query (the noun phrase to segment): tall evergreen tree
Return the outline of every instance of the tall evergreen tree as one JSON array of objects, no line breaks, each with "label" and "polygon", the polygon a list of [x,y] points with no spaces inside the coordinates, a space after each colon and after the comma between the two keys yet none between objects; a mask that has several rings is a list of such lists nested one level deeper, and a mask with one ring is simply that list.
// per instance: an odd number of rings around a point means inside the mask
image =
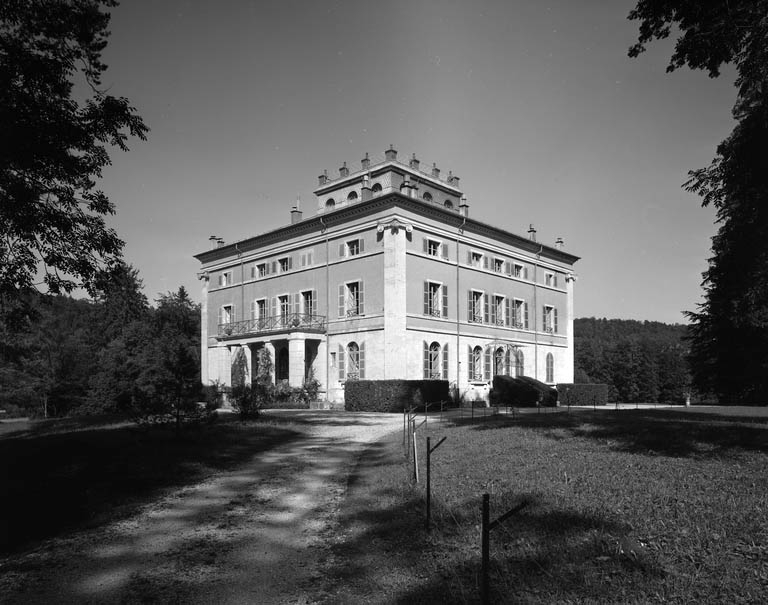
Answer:
[{"label": "tall evergreen tree", "polygon": [[711,205],[716,209],[718,230],[713,242],[709,268],[704,274],[705,301],[696,312],[688,313],[692,321],[691,356],[694,383],[699,390],[717,395],[722,403],[768,403],[768,155],[765,151],[768,147],[768,0],[732,0],[728,2],[690,2],[686,0],[640,0],[628,17],[639,22],[639,40],[630,50],[630,56],[638,56],[652,40],[668,38],[674,26],[680,32],[667,71],[685,66],[707,70],[712,77],[717,77],[723,64],[736,65],[738,96],[733,114],[738,123],[731,135],[718,147],[716,157],[709,167],[691,172],[686,188],[702,197],[704,206]]}]

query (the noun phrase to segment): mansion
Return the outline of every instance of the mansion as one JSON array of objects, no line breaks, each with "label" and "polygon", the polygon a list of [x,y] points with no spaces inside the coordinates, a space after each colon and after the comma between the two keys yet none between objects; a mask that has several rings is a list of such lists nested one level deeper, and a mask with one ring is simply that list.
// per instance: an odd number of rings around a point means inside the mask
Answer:
[{"label": "mansion", "polygon": [[527,375],[549,383],[573,382],[573,265],[579,258],[562,250],[562,239],[550,245],[538,242],[532,226],[527,236],[517,235],[492,224],[472,218],[457,177],[450,173],[444,178],[436,165],[425,171],[415,156],[405,162],[398,160],[397,151],[390,147],[379,162],[364,157],[358,170],[343,165],[334,179],[325,173],[318,178],[316,212],[306,219],[296,206],[286,226],[230,244],[221,243],[195,256],[201,263],[202,297],[202,380],[206,385],[215,381],[229,385],[235,359],[253,377],[259,348],[268,349],[274,364],[274,378],[299,387],[310,373],[320,382],[323,396],[334,403],[343,401],[345,381],[361,379],[445,379],[473,399],[482,398],[495,374]]}]

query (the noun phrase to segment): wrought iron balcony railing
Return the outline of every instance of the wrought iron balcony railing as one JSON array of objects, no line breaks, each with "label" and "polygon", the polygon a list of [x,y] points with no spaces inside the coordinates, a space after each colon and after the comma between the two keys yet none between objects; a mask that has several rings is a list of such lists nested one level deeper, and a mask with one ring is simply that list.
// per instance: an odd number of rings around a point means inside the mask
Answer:
[{"label": "wrought iron balcony railing", "polygon": [[312,331],[316,332],[325,330],[326,320],[325,316],[300,313],[293,313],[285,315],[271,316],[243,321],[218,324],[218,337],[223,338],[291,331]]}]

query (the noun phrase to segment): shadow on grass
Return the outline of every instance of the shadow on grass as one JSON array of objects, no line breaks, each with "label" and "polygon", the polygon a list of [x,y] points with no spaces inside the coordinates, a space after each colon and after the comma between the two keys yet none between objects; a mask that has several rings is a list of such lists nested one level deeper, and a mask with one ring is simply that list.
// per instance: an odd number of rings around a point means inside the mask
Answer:
[{"label": "shadow on grass", "polygon": [[[332,544],[324,562],[324,583],[319,594],[314,586],[315,596],[322,603],[469,603],[478,602],[481,568],[479,523],[482,496],[446,508],[436,493],[432,532],[425,530],[424,486],[403,487],[406,475],[399,440],[393,435],[389,440],[375,444],[367,450],[349,480],[347,498],[336,525],[327,535]],[[599,513],[594,515],[563,509],[553,502],[543,502],[535,493],[494,497],[492,519],[522,500],[528,502],[526,507],[492,532],[490,573],[492,590],[491,602],[516,602],[528,593],[554,595],[566,601],[583,597],[585,582],[589,584],[590,597],[609,602],[615,597],[611,586],[588,575],[591,568],[599,578],[611,574],[636,575],[641,583],[663,574],[663,569],[652,557],[628,555],[616,544],[629,543],[630,528]]]},{"label": "shadow on grass", "polygon": [[267,450],[296,439],[300,435],[296,431],[257,422],[245,423],[231,421],[190,428],[177,437],[172,428],[159,426],[143,427],[132,425],[38,435],[34,430],[0,438],[0,474],[3,496],[0,500],[0,553],[16,551],[38,540],[55,536],[69,529],[100,524],[129,513],[132,508],[148,501],[163,491],[196,482],[216,471],[231,469],[247,460],[256,452]]},{"label": "shadow on grass", "polygon": [[527,428],[539,432],[542,436],[558,440],[563,439],[563,433],[608,444],[611,449],[622,452],[679,457],[712,457],[740,450],[768,453],[768,420],[764,418],[753,418],[669,410],[640,409],[640,410],[601,411],[581,410],[568,412],[564,410],[552,413],[519,415],[515,418],[503,415],[478,419],[452,419],[455,425],[472,425],[478,430],[497,430],[512,426]]}]

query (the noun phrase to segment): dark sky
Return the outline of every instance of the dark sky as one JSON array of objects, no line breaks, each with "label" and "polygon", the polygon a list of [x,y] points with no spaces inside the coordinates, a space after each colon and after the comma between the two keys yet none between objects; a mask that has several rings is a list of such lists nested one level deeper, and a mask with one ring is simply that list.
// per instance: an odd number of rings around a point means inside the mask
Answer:
[{"label": "dark sky", "polygon": [[637,25],[627,20],[632,1],[352,1],[297,0],[192,2],[177,0],[127,0],[113,12],[105,82],[114,94],[128,97],[152,130],[146,143],[135,141],[127,155],[115,151],[102,185],[119,210],[111,223],[127,242],[126,259],[140,270],[148,297],[183,286],[199,299],[198,264],[191,256],[206,249],[212,233],[230,242],[285,225],[298,195],[306,217],[317,207],[311,192],[324,168],[334,175],[345,160],[355,170],[366,151],[375,159],[392,143],[405,160],[414,152],[421,161],[459,175],[474,217],[524,235],[532,222],[545,244],[564,237],[566,250],[577,255],[576,315],[679,322],[700,300],[700,283],[714,230],[713,212],[681,188],[689,170],[706,166],[733,125],[730,112],[735,98],[732,70],[713,81],[701,72],[664,73],[673,42],[659,43],[638,59],[628,59],[626,50],[637,38]]}]

